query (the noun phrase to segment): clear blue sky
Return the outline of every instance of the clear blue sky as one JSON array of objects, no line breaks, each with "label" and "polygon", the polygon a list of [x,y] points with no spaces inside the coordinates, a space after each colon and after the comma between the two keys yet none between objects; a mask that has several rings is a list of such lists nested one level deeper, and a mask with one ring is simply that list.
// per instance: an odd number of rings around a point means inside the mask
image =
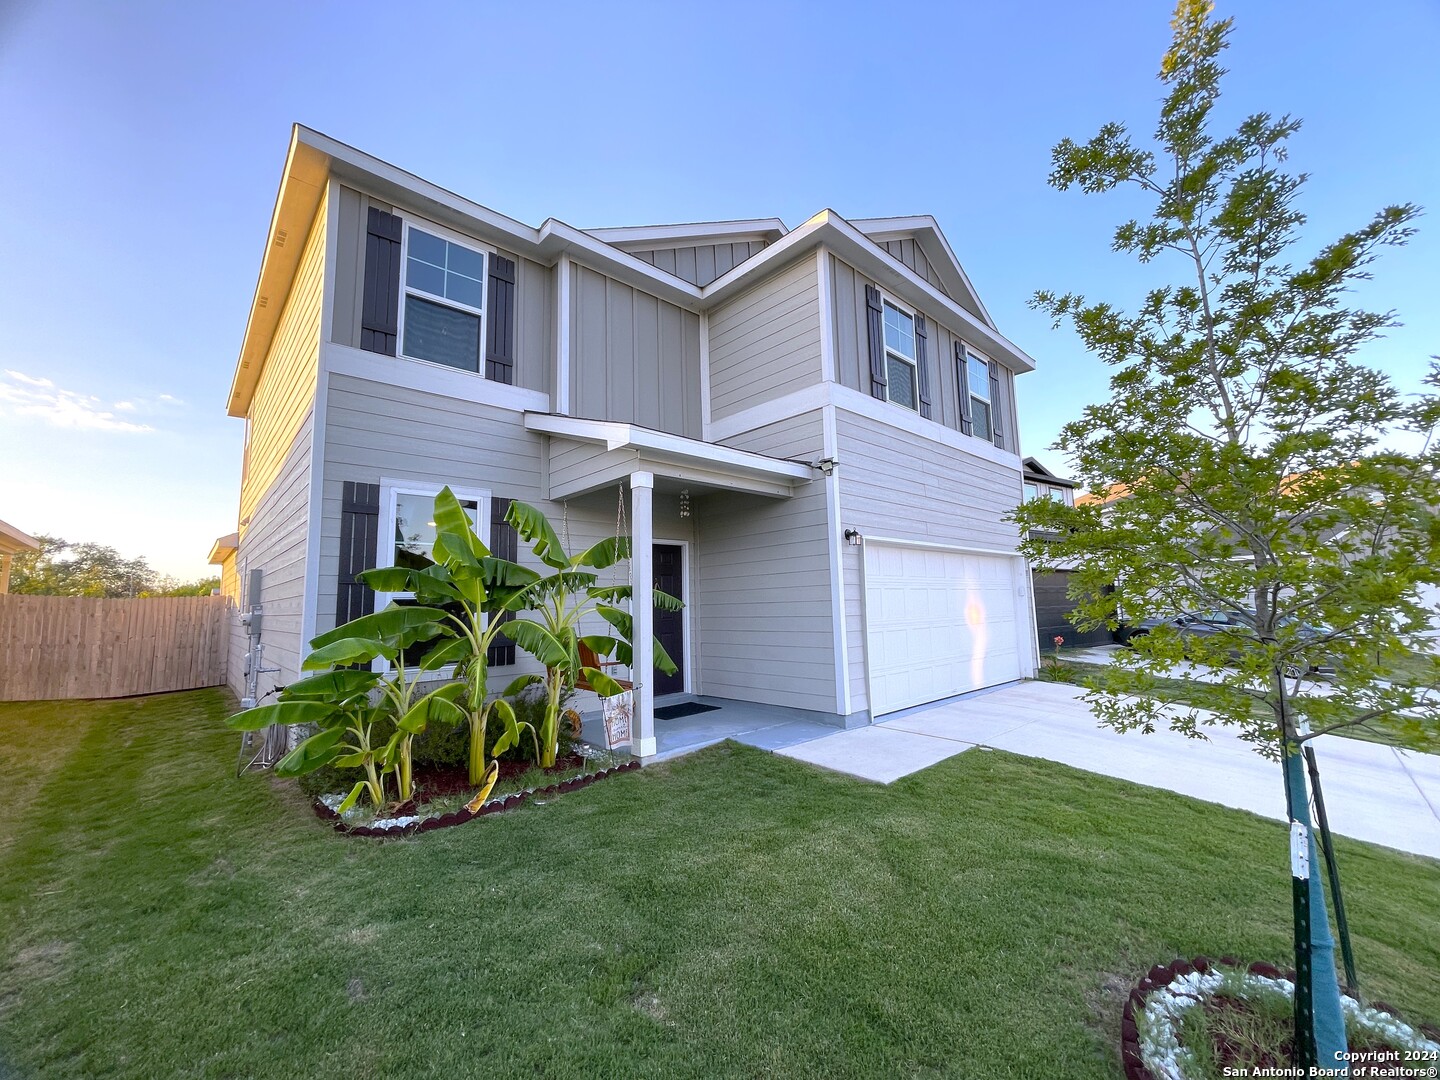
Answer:
[{"label": "clear blue sky", "polygon": [[[1111,227],[1133,211],[1124,199],[1061,194],[1046,187],[1050,146],[1115,118],[1147,134],[1153,124],[1171,5],[1133,0],[1020,4],[626,5],[73,3],[0,4],[0,112],[6,119],[0,202],[8,211],[0,274],[0,517],[26,530],[107,543],[182,577],[202,576],[210,541],[235,527],[242,425],[224,412],[291,124],[300,121],[532,225],[552,215],[580,227],[777,215],[792,226],[827,205],[850,217],[934,213],[1003,331],[1040,361],[1020,383],[1023,449],[1042,457],[1063,423],[1105,392],[1105,369],[1025,305],[1034,289],[1076,290],[1133,306],[1145,279],[1108,247]],[[1390,201],[1416,201],[1432,208],[1416,242],[1382,260],[1359,301],[1398,310],[1407,324],[1366,355],[1413,391],[1440,339],[1440,5],[1433,1],[1251,0],[1219,7],[1238,16],[1224,114],[1264,109],[1304,117],[1291,162],[1314,175],[1304,200],[1314,244],[1332,239]]]}]

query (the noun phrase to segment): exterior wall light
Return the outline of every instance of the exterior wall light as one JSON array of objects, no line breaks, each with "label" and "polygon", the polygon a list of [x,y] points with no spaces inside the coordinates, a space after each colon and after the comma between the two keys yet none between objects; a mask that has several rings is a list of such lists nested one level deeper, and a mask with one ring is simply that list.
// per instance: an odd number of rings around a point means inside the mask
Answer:
[{"label": "exterior wall light", "polygon": [[843,537],[851,546],[861,547],[863,538],[861,534],[858,530],[852,528],[844,530]]}]

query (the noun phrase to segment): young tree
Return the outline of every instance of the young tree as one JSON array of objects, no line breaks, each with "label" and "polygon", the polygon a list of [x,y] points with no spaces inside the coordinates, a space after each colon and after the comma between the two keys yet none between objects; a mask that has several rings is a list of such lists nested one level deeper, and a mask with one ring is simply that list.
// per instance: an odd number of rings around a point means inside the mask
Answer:
[{"label": "young tree", "polygon": [[[1058,442],[1098,500],[1074,508],[1046,500],[1031,502],[1015,516],[1021,527],[1059,535],[1023,545],[1036,566],[1076,565],[1076,624],[1086,628],[1156,614],[1231,612],[1225,631],[1201,638],[1164,628],[1140,638],[1088,700],[1102,723],[1122,731],[1170,728],[1198,738],[1209,723],[1227,724],[1279,763],[1296,840],[1297,1041],[1307,1062],[1335,1067],[1334,1050],[1344,1048],[1334,967],[1299,749],[1325,733],[1366,724],[1413,743],[1437,730],[1440,659],[1419,657],[1417,636],[1436,614],[1420,601],[1419,586],[1440,582],[1440,457],[1432,447],[1411,455],[1388,447],[1393,433],[1428,429],[1440,414],[1433,370],[1428,394],[1406,397],[1383,374],[1356,361],[1357,351],[1395,322],[1392,314],[1348,308],[1346,294],[1383,248],[1406,242],[1419,211],[1412,205],[1387,206],[1363,226],[1304,258],[1295,256],[1305,218],[1296,203],[1306,176],[1284,172],[1287,140],[1301,127],[1291,116],[1249,115],[1232,134],[1212,131],[1231,20],[1215,20],[1206,0],[1180,0],[1159,77],[1167,87],[1152,149],[1135,142],[1120,123],[1107,124],[1086,144],[1065,139],[1053,149],[1052,186],[1098,194],[1125,185],[1154,205],[1149,221],[1127,221],[1114,231],[1113,250],[1177,265],[1177,283],[1151,290],[1133,313],[1074,294],[1037,293],[1033,305],[1072,326],[1086,346],[1114,368],[1110,398],[1065,427]],[[1183,657],[1215,668],[1216,682],[1195,684],[1206,710],[1166,706],[1146,692]],[[1320,663],[1335,669],[1323,696],[1303,676]],[[1314,960],[1314,1018],[1308,1013],[1307,968]],[[1300,931],[1308,904],[1316,940]],[[1317,873],[1303,877],[1300,854],[1310,856]]]}]

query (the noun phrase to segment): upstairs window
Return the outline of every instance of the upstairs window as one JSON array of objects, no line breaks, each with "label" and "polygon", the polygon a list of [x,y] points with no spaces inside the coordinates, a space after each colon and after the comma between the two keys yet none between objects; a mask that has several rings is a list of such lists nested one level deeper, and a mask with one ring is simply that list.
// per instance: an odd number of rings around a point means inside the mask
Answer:
[{"label": "upstairs window", "polygon": [[913,410],[917,410],[917,356],[914,317],[887,301],[883,304],[883,329],[887,375],[886,393],[888,400]]},{"label": "upstairs window", "polygon": [[405,231],[405,246],[401,335],[403,355],[472,372],[481,371],[484,309],[485,253],[410,225]]},{"label": "upstairs window", "polygon": [[972,353],[967,352],[968,388],[970,396],[971,415],[974,435],[987,441],[993,441],[994,435],[992,412],[990,373],[990,363]]}]

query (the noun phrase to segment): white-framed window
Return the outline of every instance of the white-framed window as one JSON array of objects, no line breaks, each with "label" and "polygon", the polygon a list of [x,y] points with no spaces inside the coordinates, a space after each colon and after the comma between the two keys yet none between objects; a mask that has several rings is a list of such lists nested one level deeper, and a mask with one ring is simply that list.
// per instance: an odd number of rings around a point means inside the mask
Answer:
[{"label": "white-framed window", "polygon": [[883,302],[883,335],[885,352],[888,400],[913,410],[918,410],[917,353],[914,316],[886,298]]},{"label": "white-framed window", "polygon": [[994,435],[990,377],[991,362],[966,349],[968,387],[973,434],[979,438],[993,442]]},{"label": "white-framed window", "polygon": [[[396,566],[419,569],[434,563],[433,548],[437,531],[434,519],[435,497],[443,485],[430,485],[391,481],[382,485],[380,533],[377,545],[377,565],[381,567]],[[488,545],[490,498],[489,490],[456,488],[452,486],[452,490],[470,516],[480,538]],[[413,598],[408,592],[377,595],[377,611],[391,600]]]},{"label": "white-framed window", "polygon": [[[443,486],[382,480],[379,528],[376,557],[377,566],[421,569],[434,563],[433,548],[437,532],[434,517],[435,497]],[[451,489],[469,515],[478,535],[489,546],[490,495],[488,490],[459,488],[452,485]],[[415,602],[413,592],[376,593],[375,611],[381,610],[393,602],[406,604]],[[417,663],[423,651],[406,650],[406,664]],[[447,667],[436,672],[433,677],[449,677],[451,669]],[[377,670],[388,671],[388,663],[382,659],[376,660]]]},{"label": "white-framed window", "polygon": [[1039,495],[1038,484],[1031,482],[1025,482],[1023,486],[1024,488],[1024,501],[1028,502],[1036,499]]},{"label": "white-framed window", "polygon": [[471,242],[437,226],[406,219],[402,242],[402,281],[399,326],[400,355],[483,375],[486,262],[489,254]]},{"label": "white-framed window", "polygon": [[1044,498],[1070,505],[1071,501],[1070,491],[1064,487],[1036,482],[1027,481],[1024,485],[1025,501],[1032,501],[1038,498]]}]

